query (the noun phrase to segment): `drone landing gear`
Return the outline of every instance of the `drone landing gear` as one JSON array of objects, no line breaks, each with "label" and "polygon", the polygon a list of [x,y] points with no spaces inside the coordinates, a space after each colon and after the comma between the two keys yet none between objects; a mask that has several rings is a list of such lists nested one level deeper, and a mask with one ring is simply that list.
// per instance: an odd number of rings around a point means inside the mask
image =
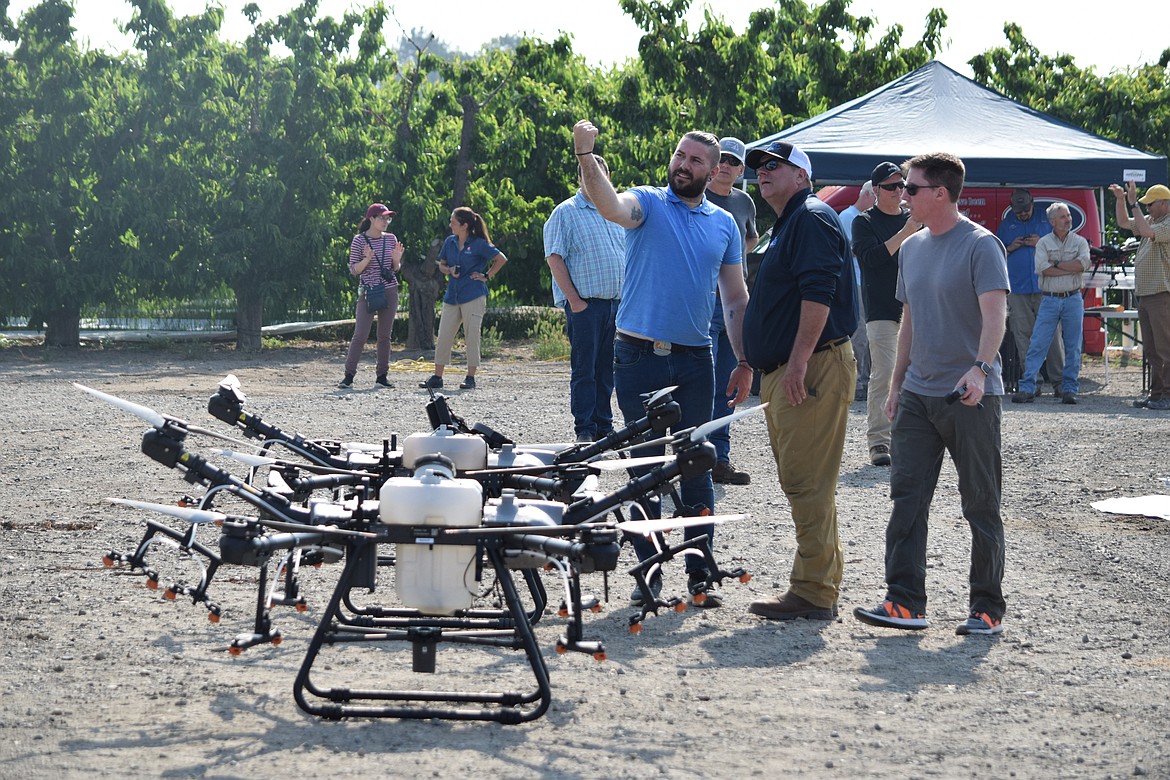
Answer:
[{"label": "drone landing gear", "polygon": [[203,604],[208,611],[209,621],[218,623],[221,616],[221,607],[207,597],[207,593],[210,583],[221,562],[220,557],[210,549],[193,539],[194,525],[183,533],[152,520],[146,520],[147,529],[141,541],[133,553],[123,553],[111,549],[102,559],[103,565],[112,568],[128,567],[132,572],[142,572],[146,577],[146,587],[151,590],[159,590],[159,573],[147,563],[146,554],[155,543],[162,542],[178,549],[180,553],[193,559],[198,555],[207,561],[206,565],[200,564],[201,574],[198,584],[192,587],[175,581],[163,590],[162,595],[165,599],[173,601],[180,595],[190,598],[193,604]]},{"label": "drone landing gear", "polygon": [[629,618],[629,630],[633,635],[641,632],[645,618],[652,614],[657,615],[660,608],[664,607],[680,613],[687,609],[686,601],[678,597],[663,598],[655,593],[646,576],[666,562],[680,555],[699,555],[703,557],[707,579],[688,584],[688,592],[696,605],[702,604],[711,586],[722,584],[723,580],[733,578],[744,584],[751,580],[752,575],[742,568],[727,570],[720,568],[712,552],[709,535],[705,534],[695,537],[673,546],[667,546],[661,534],[657,534],[656,545],[660,551],[631,568],[629,572],[635,579],[642,598],[642,603],[639,613]]},{"label": "drone landing gear", "polygon": [[[492,618],[466,616],[462,611],[453,616],[427,616],[415,610],[403,610],[374,617],[368,613],[362,622],[343,615],[342,608],[350,589],[361,584],[362,553],[372,552],[374,545],[361,540],[351,543],[345,568],[310,644],[294,685],[294,696],[302,711],[332,720],[350,717],[459,720],[484,720],[512,724],[535,720],[545,713],[551,701],[549,674],[530,621],[499,545],[488,541],[483,549],[503,592],[505,609]],[[318,686],[312,679],[313,667],[325,645],[404,640],[412,645],[411,671],[433,674],[438,646],[444,643],[523,651],[536,681],[530,692],[375,689]]]}]

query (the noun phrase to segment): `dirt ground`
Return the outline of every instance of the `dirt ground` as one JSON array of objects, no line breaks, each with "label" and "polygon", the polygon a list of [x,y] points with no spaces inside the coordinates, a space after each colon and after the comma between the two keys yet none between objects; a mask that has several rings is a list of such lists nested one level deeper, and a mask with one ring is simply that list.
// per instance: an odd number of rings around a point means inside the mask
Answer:
[{"label": "dirt ground", "polygon": [[[847,564],[839,621],[777,624],[747,614],[750,600],[785,588],[794,548],[791,522],[758,416],[736,424],[732,458],[754,477],[751,486],[717,488],[719,512],[751,512],[750,520],[721,526],[714,546],[723,565],[748,568],[755,579],[726,586],[723,609],[654,616],[637,637],[627,632],[629,577],[611,577],[612,601],[587,623],[589,637],[605,642],[609,661],[552,652],[564,622],[548,613],[536,629],[551,670],[554,701],[546,717],[527,725],[387,720],[324,721],[299,711],[292,696],[293,681],[339,567],[304,572],[309,613],[276,610],[284,644],[252,648],[237,658],[224,652],[235,633],[250,630],[256,570],[227,566],[212,587],[226,614],[213,626],[202,607],[165,601],[136,577],[101,566],[108,549],[131,550],[142,535],[144,514],[103,502],[106,495],[167,502],[195,489],[139,452],[142,422],[76,391],[73,380],[226,433],[206,412],[207,399],[225,373],[237,374],[249,399],[247,409],[281,428],[313,437],[373,442],[426,429],[425,392],[414,388],[430,365],[400,359],[391,375],[395,390],[374,391],[368,354],[352,392],[334,390],[342,359],[340,345],[271,350],[248,357],[226,348],[0,349],[0,778],[122,777],[559,777],[1072,778],[1170,777],[1170,633],[1166,591],[1170,576],[1167,521],[1100,514],[1089,506],[1095,499],[1165,493],[1170,414],[1131,408],[1141,383],[1138,367],[1112,365],[1107,386],[1099,359],[1085,364],[1080,405],[1062,406],[1049,396],[1027,406],[1005,404],[1004,439],[1008,612],[1002,637],[957,637],[953,628],[966,614],[969,532],[959,509],[954,470],[946,465],[933,508],[929,557],[930,629],[920,633],[884,631],[859,624],[849,612],[880,600],[889,471],[867,464],[864,404],[853,404],[838,509]],[[571,433],[567,365],[513,357],[486,362],[475,392],[448,391],[454,412],[525,442],[565,440]],[[523,680],[527,668],[519,654],[498,651],[485,658],[440,647],[436,676],[441,685],[478,687],[481,679]],[[411,674],[398,651],[357,647],[325,667],[340,680]],[[667,573],[667,590],[684,591],[680,563]],[[217,443],[192,437],[190,447],[209,452]],[[601,576],[585,584],[600,594]]]}]

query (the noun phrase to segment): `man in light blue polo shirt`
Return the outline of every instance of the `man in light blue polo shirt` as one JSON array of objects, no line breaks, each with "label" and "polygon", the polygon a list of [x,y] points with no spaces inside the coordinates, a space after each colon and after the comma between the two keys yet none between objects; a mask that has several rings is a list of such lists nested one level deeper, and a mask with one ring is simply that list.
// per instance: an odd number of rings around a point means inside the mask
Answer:
[{"label": "man in light blue polo shirt", "polygon": [[[718,286],[724,312],[726,331],[738,364],[729,379],[728,396],[734,392],[733,405],[744,401],[750,389],[751,371],[743,359],[742,322],[748,295],[742,271],[742,241],[733,216],[709,202],[704,192],[719,163],[719,140],[710,133],[691,131],[680,139],[669,162],[667,187],[640,186],[617,194],[593,157],[598,128],[584,119],[573,128],[575,152],[580,161],[583,185],[602,216],[626,229],[626,275],[616,323],[617,337],[614,349],[614,378],[619,407],[628,423],[643,417],[642,394],[676,384],[673,398],[681,406],[680,430],[710,421],[714,395],[714,377],[709,330]],[[710,473],[681,482],[682,516],[696,516],[714,508],[714,492]],[[704,562],[699,556],[687,555],[688,590],[695,606],[720,606],[721,601],[713,591]],[[713,525],[688,527],[686,538],[713,533]],[[640,559],[654,552],[644,539],[634,545]]]},{"label": "man in light blue polo shirt", "polygon": [[[591,442],[612,432],[613,352],[617,308],[620,300],[624,275],[625,235],[622,228],[602,217],[582,188],[575,195],[559,204],[553,211],[544,227],[545,254],[553,279],[554,303],[565,311],[571,350],[570,405],[577,442]],[[595,155],[597,163],[608,179],[609,166],[600,155]]]}]

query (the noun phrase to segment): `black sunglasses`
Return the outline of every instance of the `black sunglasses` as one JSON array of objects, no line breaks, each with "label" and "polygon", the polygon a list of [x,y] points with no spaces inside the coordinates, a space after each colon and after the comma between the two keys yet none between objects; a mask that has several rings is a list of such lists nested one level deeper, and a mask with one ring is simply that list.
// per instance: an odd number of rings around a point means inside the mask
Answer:
[{"label": "black sunglasses", "polygon": [[729,155],[722,155],[720,158],[720,164],[726,164],[732,167],[739,167],[744,164],[736,157]]},{"label": "black sunglasses", "polygon": [[921,189],[935,189],[943,186],[944,185],[914,184],[908,183],[904,185],[906,193],[911,196],[915,196]]},{"label": "black sunglasses", "polygon": [[906,189],[907,185],[903,182],[895,182],[897,183],[878,184],[877,186],[884,190],[892,192],[897,190]]},{"label": "black sunglasses", "polygon": [[757,170],[775,171],[782,163],[782,161],[774,158],[764,163],[757,168]]}]

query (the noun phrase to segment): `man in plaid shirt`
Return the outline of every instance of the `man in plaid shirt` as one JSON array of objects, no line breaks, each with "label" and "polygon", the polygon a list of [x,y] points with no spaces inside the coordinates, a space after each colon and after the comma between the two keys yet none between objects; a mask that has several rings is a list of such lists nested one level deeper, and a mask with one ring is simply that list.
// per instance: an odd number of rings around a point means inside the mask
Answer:
[{"label": "man in plaid shirt", "polygon": [[[571,353],[570,405],[577,441],[584,442],[599,439],[613,430],[611,399],[613,388],[613,345],[615,337],[616,317],[624,276],[625,230],[601,216],[582,186],[575,195],[556,206],[543,228],[546,257],[553,279],[554,303],[565,310]],[[608,165],[600,155],[593,155],[608,179]]]}]

